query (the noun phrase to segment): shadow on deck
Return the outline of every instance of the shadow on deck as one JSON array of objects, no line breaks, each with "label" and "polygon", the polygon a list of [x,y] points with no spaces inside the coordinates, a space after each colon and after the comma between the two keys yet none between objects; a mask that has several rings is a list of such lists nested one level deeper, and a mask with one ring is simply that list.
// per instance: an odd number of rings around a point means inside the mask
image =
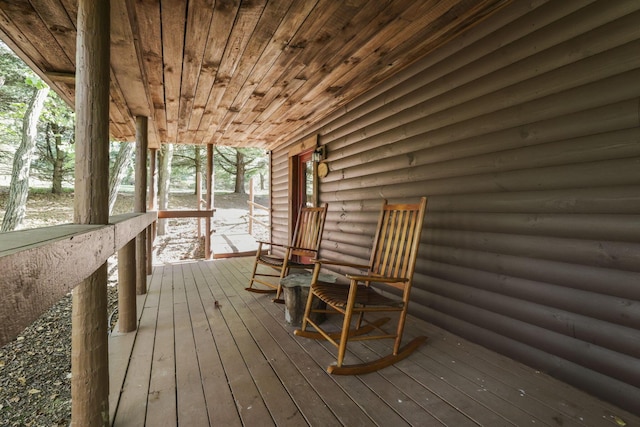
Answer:
[{"label": "shadow on deck", "polygon": [[223,232],[219,233],[212,233],[211,242],[213,253],[213,257],[217,259],[222,258],[249,256],[254,256],[258,247],[258,243],[256,242],[256,238],[249,234],[237,232]]},{"label": "shadow on deck", "polygon": [[[590,426],[640,425],[639,418],[525,366],[414,318],[410,318],[405,338],[426,333],[430,340],[408,359],[376,373],[347,377],[330,376],[324,369],[334,360],[335,349],[325,344],[293,336],[293,328],[285,324],[282,305],[273,304],[270,296],[244,292],[253,260],[247,257],[207,261],[197,261],[155,267],[149,283],[149,293],[139,297],[139,328],[137,332],[110,337],[111,392],[110,400],[111,419],[115,426],[210,426],[270,425],[289,426],[313,425],[322,426],[480,425],[495,426],[513,425]],[[352,362],[372,357],[385,343],[359,342],[349,356]]]}]

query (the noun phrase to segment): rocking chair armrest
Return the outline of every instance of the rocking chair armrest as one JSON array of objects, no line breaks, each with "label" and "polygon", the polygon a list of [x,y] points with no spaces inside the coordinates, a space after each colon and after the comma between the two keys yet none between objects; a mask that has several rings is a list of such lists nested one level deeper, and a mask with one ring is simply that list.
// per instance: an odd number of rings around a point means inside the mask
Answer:
[{"label": "rocking chair armrest", "polygon": [[283,245],[283,246],[288,248],[292,250],[299,250],[312,252],[316,252],[316,250],[315,249],[311,249],[302,247],[291,246],[287,245]]},{"label": "rocking chair armrest", "polygon": [[288,247],[288,245],[279,244],[277,243],[269,242],[258,240],[255,241],[260,244],[275,246],[280,247]]},{"label": "rocking chair armrest", "polygon": [[281,244],[272,242],[268,242],[259,240],[256,240],[257,243],[265,245],[269,245],[274,246],[291,249],[294,250],[306,250],[315,252],[315,250],[313,249],[303,248],[301,247],[291,246],[287,244]]},{"label": "rocking chair armrest", "polygon": [[312,259],[313,262],[318,264],[325,265],[329,265],[349,267],[361,269],[368,269],[371,267],[368,265],[351,263],[331,260],[325,259]]},{"label": "rocking chair armrest", "polygon": [[364,282],[392,283],[406,282],[410,279],[403,277],[387,277],[372,275],[359,275],[345,274],[346,277],[353,281]]}]

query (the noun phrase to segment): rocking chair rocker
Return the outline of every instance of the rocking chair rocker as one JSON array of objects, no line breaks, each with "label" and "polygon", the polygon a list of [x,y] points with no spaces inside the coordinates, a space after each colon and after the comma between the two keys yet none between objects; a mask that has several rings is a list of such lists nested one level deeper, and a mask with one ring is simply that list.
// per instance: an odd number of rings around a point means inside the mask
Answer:
[{"label": "rocking chair rocker", "polygon": [[[426,208],[426,197],[416,204],[399,204],[391,205],[384,201],[375,236],[369,265],[362,265],[317,259],[311,281],[311,286],[301,328],[293,333],[299,336],[316,339],[326,339],[338,348],[337,362],[326,369],[331,374],[351,375],[373,372],[393,364],[407,357],[428,339],[424,336],[417,337],[401,348],[402,339],[424,216]],[[343,365],[348,342],[373,339],[394,339],[392,354],[370,362],[352,365]],[[345,274],[350,284],[328,283],[318,280],[321,268],[327,266],[351,267],[366,272],[362,274]],[[338,332],[328,332],[313,321],[311,313],[343,314],[342,329]],[[397,312],[394,316],[398,318],[396,331],[390,334],[380,327],[391,319],[387,317],[370,320],[365,318],[365,313],[380,313],[383,312]],[[386,296],[376,290],[370,283],[377,283],[390,286],[400,291],[401,299]],[[327,309],[315,309],[314,297],[327,304]],[[355,327],[352,326],[352,318],[356,315]],[[306,330],[310,326],[317,331]]]},{"label": "rocking chair rocker", "polygon": [[[258,241],[258,245],[253,270],[247,291],[258,293],[277,293],[273,302],[284,303],[284,300],[280,298],[282,290],[280,280],[288,275],[291,269],[312,270],[314,263],[305,262],[305,258],[313,258],[317,257],[321,242],[327,210],[327,203],[319,207],[304,207],[299,210],[295,228],[290,244],[284,245],[268,242]],[[270,245],[284,248],[285,252],[283,257],[263,253],[262,249],[263,245]],[[277,274],[261,272],[265,268],[277,271]],[[269,288],[267,289],[253,287],[256,282]],[[272,283],[277,277],[278,283]],[[267,278],[272,278],[270,282]]]}]

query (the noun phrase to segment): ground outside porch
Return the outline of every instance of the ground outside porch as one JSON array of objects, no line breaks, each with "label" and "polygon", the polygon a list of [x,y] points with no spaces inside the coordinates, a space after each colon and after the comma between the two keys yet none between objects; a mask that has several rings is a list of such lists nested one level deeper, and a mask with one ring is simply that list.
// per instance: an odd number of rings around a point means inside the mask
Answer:
[{"label": "ground outside porch", "polygon": [[[429,341],[407,359],[376,373],[358,376],[331,376],[324,370],[335,358],[335,349],[328,344],[294,336],[294,328],[284,322],[284,305],[271,303],[272,296],[245,291],[253,261],[252,256],[205,261],[185,261],[155,267],[149,281],[149,293],[138,298],[139,326],[137,333],[114,335],[110,338],[110,404],[111,420],[115,426],[155,426],[159,425],[208,426],[274,425],[361,426],[439,425],[458,426],[486,425],[609,426],[640,425],[640,418],[590,396],[548,376],[414,318],[409,319],[405,340],[421,334],[429,336]],[[366,360],[389,348],[385,342],[359,342],[348,355],[348,363]]]}]

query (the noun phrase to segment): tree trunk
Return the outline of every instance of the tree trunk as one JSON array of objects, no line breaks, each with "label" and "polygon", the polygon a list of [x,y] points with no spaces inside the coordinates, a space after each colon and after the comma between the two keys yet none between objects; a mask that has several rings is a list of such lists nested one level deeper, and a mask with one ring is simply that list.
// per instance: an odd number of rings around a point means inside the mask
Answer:
[{"label": "tree trunk", "polygon": [[[160,165],[159,172],[158,195],[159,210],[168,210],[170,180],[171,174],[171,165],[173,154],[173,144],[165,144],[160,151]],[[168,231],[167,219],[159,219],[157,233],[159,235],[165,235]]]},{"label": "tree trunk", "polygon": [[62,136],[59,134],[55,134],[55,156],[53,164],[52,189],[52,194],[62,194],[62,182],[64,174],[63,170],[66,153],[61,149],[62,143]]},{"label": "tree trunk", "polygon": [[45,88],[39,89],[35,92],[23,119],[22,139],[14,158],[10,188],[6,210],[2,224],[1,232],[6,232],[14,230],[19,227],[23,220],[25,215],[25,210],[29,187],[29,175],[32,155],[35,147],[37,132],[37,124],[50,88],[47,85]]},{"label": "tree trunk", "polygon": [[109,216],[112,213],[117,197],[120,186],[129,166],[131,162],[132,154],[134,150],[134,144],[123,142],[121,144],[110,173],[109,184]]},{"label": "tree trunk", "polygon": [[245,168],[244,153],[237,149],[236,154],[236,163],[237,167],[236,172],[235,188],[234,192],[240,194],[246,194],[245,189]]}]

